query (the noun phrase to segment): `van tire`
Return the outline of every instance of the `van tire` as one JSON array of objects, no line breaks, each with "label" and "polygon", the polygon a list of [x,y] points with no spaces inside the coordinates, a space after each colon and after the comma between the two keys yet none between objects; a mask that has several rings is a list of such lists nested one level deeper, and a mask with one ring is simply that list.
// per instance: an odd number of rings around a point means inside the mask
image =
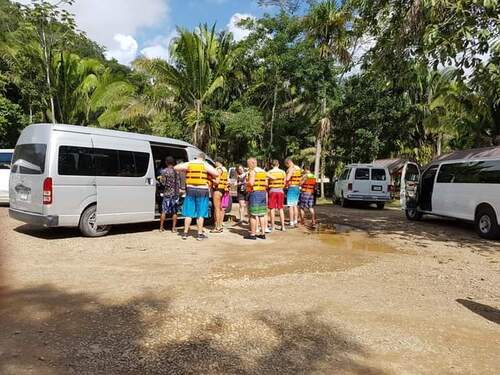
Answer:
[{"label": "van tire", "polygon": [[110,226],[101,226],[96,230],[92,224],[92,221],[95,220],[96,213],[97,207],[96,205],[92,205],[87,207],[82,214],[80,219],[79,228],[82,234],[86,237],[100,237],[104,236],[108,234],[111,228]]},{"label": "van tire", "polygon": [[420,212],[415,208],[410,208],[412,209],[405,209],[405,214],[407,219],[411,221],[420,221],[422,218],[423,214]]},{"label": "van tire", "polygon": [[499,227],[496,214],[492,207],[488,205],[482,205],[476,210],[475,221],[475,225],[477,233],[483,238],[488,239],[496,239],[500,238],[500,227]]},{"label": "van tire", "polygon": [[376,203],[376,205],[377,209],[382,210],[385,208],[385,203]]}]

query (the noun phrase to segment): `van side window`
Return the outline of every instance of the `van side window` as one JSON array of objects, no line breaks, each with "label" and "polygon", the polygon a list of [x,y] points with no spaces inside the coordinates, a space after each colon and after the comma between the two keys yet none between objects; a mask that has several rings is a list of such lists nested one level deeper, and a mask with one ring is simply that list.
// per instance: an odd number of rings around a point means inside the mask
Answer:
[{"label": "van side window", "polygon": [[371,172],[371,180],[380,181],[386,181],[387,177],[386,175],[386,171],[383,169],[372,169]]},{"label": "van side window", "polygon": [[347,180],[349,176],[350,170],[348,167],[347,169],[345,169],[341,175],[340,180]]},{"label": "van side window", "polygon": [[58,174],[61,175],[86,176],[94,176],[95,172],[93,158],[93,148],[66,146],[59,146],[58,165]]},{"label": "van side window", "polygon": [[478,162],[457,163],[445,164],[441,166],[437,181],[439,183],[465,183],[500,184],[500,161],[480,161]]},{"label": "van side window", "polygon": [[357,168],[355,172],[355,179],[358,180],[369,180],[370,176],[370,170],[367,168]]},{"label": "van side window", "polygon": [[106,149],[69,146],[60,146],[58,160],[58,174],[62,176],[96,176],[119,177],[142,177],[146,175],[149,165],[149,160],[150,156],[148,153]]}]

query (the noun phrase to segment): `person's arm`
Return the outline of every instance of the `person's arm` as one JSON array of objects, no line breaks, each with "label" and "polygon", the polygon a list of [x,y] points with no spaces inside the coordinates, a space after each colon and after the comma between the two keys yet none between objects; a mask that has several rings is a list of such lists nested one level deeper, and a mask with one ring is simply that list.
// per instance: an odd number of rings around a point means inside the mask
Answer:
[{"label": "person's arm", "polygon": [[218,177],[219,176],[219,172],[209,164],[207,163],[205,163],[205,168],[206,166],[207,173],[214,177]]},{"label": "person's arm", "polygon": [[248,180],[248,184],[253,187],[255,183],[255,171],[249,171],[247,176]]},{"label": "person's arm", "polygon": [[294,169],[295,168],[289,168],[286,174],[285,182],[288,183],[291,179],[293,175]]},{"label": "person's arm", "polygon": [[174,169],[179,172],[182,172],[187,171],[189,162],[184,162],[186,163],[182,163],[175,166]]}]

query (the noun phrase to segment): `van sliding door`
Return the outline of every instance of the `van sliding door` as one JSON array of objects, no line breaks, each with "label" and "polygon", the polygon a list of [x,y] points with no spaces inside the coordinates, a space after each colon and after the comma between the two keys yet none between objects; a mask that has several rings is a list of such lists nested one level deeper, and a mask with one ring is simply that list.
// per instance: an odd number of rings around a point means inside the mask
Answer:
[{"label": "van sliding door", "polygon": [[95,154],[97,194],[97,225],[103,225],[142,222],[154,220],[155,188],[155,177],[150,145],[145,141],[132,140],[103,136],[92,136]]}]

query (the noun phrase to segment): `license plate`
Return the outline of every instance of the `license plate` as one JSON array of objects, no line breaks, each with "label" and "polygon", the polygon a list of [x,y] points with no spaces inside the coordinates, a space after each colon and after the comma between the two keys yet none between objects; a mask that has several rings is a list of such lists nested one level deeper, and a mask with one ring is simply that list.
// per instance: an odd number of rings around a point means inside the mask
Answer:
[{"label": "license plate", "polygon": [[19,200],[24,201],[28,201],[29,199],[29,193],[19,193]]},{"label": "license plate", "polygon": [[374,185],[376,186],[372,186],[372,191],[382,191],[382,186],[380,186]]}]

